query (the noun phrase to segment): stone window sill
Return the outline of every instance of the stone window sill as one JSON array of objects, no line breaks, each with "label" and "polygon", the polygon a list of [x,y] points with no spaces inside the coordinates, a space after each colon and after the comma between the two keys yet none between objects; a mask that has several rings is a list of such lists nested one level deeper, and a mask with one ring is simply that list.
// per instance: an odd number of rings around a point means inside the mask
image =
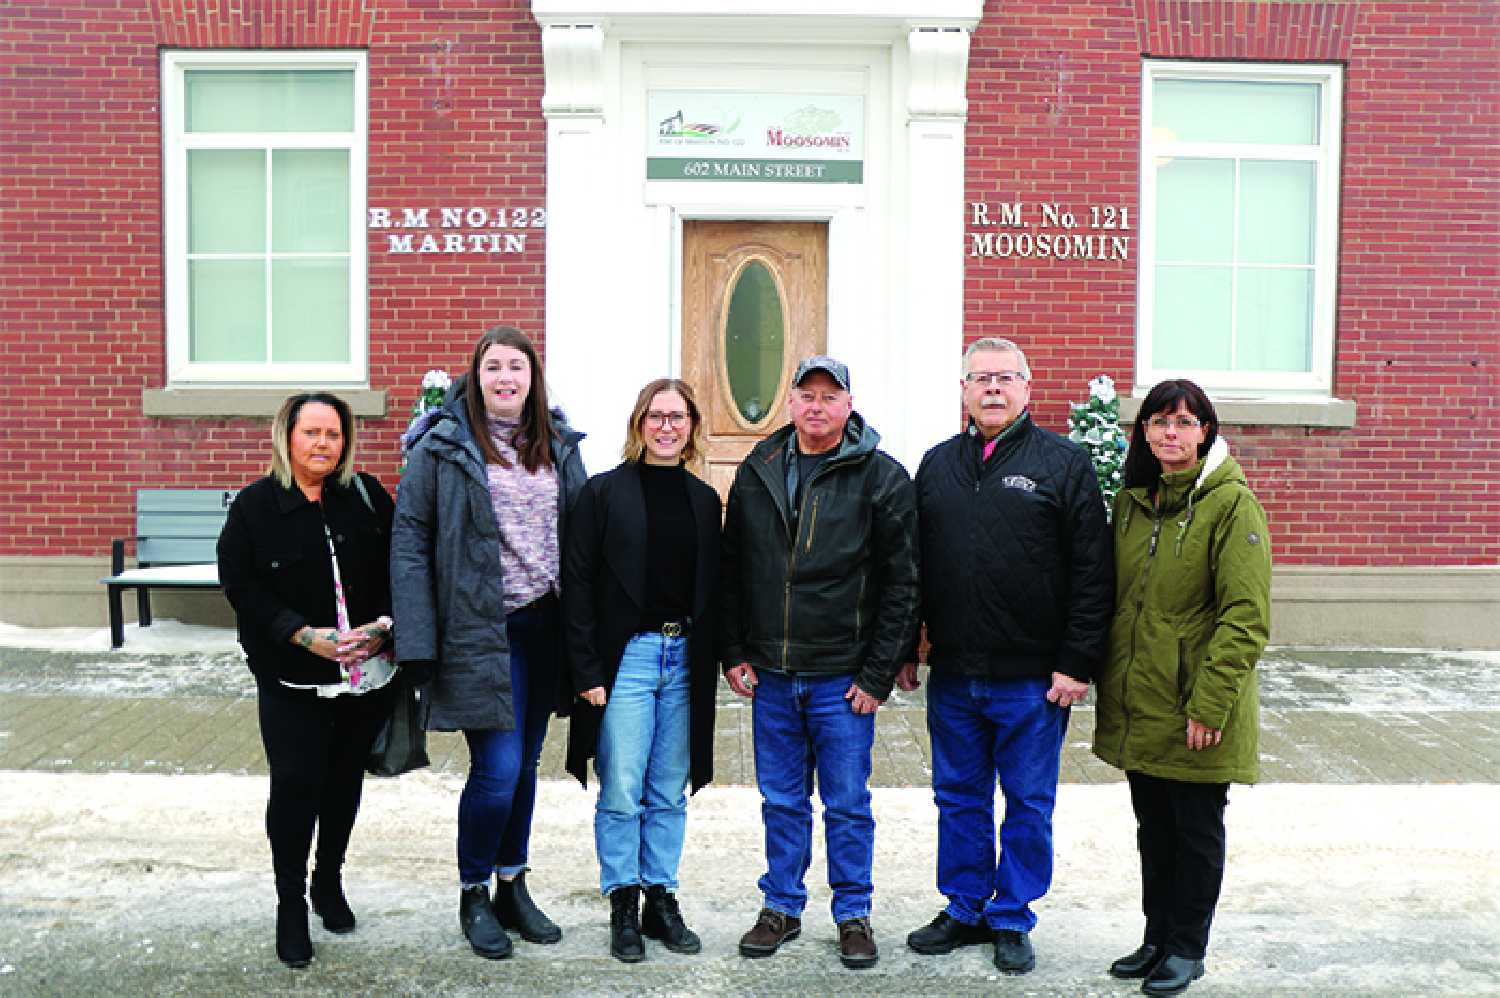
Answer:
[{"label": "stone window sill", "polygon": [[[1347,429],[1356,425],[1356,405],[1353,401],[1329,397],[1273,398],[1230,398],[1216,395],[1212,401],[1223,425],[1246,426],[1291,426],[1338,429]],[[1121,396],[1121,422],[1126,423],[1134,420],[1144,396]]]},{"label": "stone window sill", "polygon": [[[272,418],[288,396],[304,389],[290,387],[276,388],[223,388],[146,389],[142,393],[143,416],[154,418],[230,418],[235,417]],[[332,393],[348,402],[357,417],[383,418],[387,413],[387,391],[364,388],[333,388]]]}]

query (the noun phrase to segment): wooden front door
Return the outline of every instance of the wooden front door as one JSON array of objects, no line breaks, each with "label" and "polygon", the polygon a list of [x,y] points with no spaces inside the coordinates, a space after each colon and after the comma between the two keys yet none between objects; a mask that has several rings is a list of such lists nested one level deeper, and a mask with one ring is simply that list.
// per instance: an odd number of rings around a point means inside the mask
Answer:
[{"label": "wooden front door", "polygon": [[735,222],[687,221],[683,230],[683,377],[695,390],[704,421],[705,454],[694,469],[726,497],[738,465],[758,441],[787,422],[786,401],[790,378],[801,358],[826,351],[827,291],[827,223],[815,222]]}]

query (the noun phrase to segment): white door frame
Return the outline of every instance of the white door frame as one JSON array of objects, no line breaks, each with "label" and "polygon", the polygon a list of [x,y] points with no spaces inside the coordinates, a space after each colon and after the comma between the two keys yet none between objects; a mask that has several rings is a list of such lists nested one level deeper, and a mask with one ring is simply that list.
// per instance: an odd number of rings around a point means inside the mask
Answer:
[{"label": "white door frame", "polygon": [[[850,364],[856,406],[882,434],[885,448],[913,469],[923,451],[955,430],[962,327],[965,90],[969,34],[980,19],[981,0],[821,0],[721,3],[705,17],[706,2],[533,0],[533,13],[541,27],[546,72],[547,164],[546,309],[548,383],[577,426],[589,434],[583,455],[593,471],[615,464],[636,390],[652,378],[681,372],[681,228],[683,219],[813,220],[829,223],[829,352]],[[865,170],[862,184],[777,184],[645,180],[646,93],[653,88],[861,94],[865,102]]]}]

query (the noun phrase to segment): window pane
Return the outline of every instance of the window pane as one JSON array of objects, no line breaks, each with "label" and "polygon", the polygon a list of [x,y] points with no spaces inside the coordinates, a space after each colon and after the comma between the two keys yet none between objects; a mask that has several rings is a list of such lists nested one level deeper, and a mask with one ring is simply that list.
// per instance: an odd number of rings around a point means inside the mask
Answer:
[{"label": "window pane", "polygon": [[189,253],[239,253],[263,251],[265,240],[265,155],[262,150],[199,150],[188,150]]},{"label": "window pane", "polygon": [[1318,144],[1319,84],[1312,83],[1243,82],[1156,79],[1153,90],[1153,136],[1164,127],[1179,141],[1300,144]]},{"label": "window pane", "polygon": [[349,246],[349,155],[347,150],[277,150],[272,153],[273,252],[348,252]]},{"label": "window pane", "polygon": [[1233,201],[1234,167],[1233,161],[1173,158],[1157,165],[1157,260],[1174,262],[1217,263],[1230,261],[1233,235]]},{"label": "window pane", "polygon": [[1313,258],[1316,165],[1308,162],[1247,161],[1241,163],[1239,261],[1249,263],[1312,264]]},{"label": "window pane", "polygon": [[1236,370],[1303,372],[1311,370],[1311,344],[1313,275],[1310,269],[1241,268],[1236,298],[1236,325],[1234,366]]},{"label": "window pane", "polygon": [[355,77],[351,70],[192,70],[185,72],[185,129],[190,132],[263,132],[352,131],[354,126],[353,90]]},{"label": "window pane", "polygon": [[741,271],[731,294],[724,333],[724,357],[734,402],[743,418],[753,424],[765,421],[775,412],[783,365],[785,337],[783,312],[774,276],[762,263],[753,260]]},{"label": "window pane", "polygon": [[190,334],[190,360],[197,362],[260,362],[265,360],[265,317],[264,264],[263,260],[193,260],[189,262]]},{"label": "window pane", "polygon": [[1155,294],[1152,363],[1157,368],[1193,369],[1226,369],[1230,363],[1230,328],[1231,270],[1227,267],[1180,267],[1157,266],[1155,270]]},{"label": "window pane", "polygon": [[272,264],[272,361],[277,362],[345,362],[349,360],[349,267],[347,259],[320,259],[275,260]]}]

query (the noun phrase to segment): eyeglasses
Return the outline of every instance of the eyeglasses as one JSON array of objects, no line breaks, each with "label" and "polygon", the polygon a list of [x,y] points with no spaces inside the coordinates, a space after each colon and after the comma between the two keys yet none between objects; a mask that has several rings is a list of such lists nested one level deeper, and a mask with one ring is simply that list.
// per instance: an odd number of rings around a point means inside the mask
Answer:
[{"label": "eyeglasses", "polygon": [[687,424],[690,415],[685,412],[671,412],[648,411],[644,419],[647,426],[657,428],[669,424],[675,428],[680,428]]},{"label": "eyeglasses", "polygon": [[997,385],[1001,387],[1008,387],[1027,380],[1024,375],[1016,371],[1000,371],[996,372],[982,371],[974,371],[965,374],[964,379],[968,384],[984,386]]},{"label": "eyeglasses", "polygon": [[1151,429],[1159,431],[1172,427],[1180,431],[1186,431],[1200,428],[1203,424],[1199,419],[1190,416],[1176,417],[1153,416],[1147,420],[1147,424]]}]

